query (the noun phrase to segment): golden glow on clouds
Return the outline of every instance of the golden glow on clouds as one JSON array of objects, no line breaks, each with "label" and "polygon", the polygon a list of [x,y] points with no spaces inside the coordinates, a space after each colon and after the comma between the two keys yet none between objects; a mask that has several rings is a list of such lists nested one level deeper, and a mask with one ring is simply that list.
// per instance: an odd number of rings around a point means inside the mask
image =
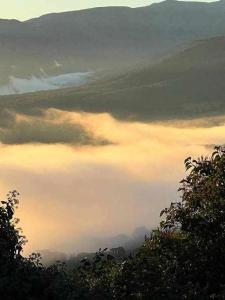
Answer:
[{"label": "golden glow on clouds", "polygon": [[[150,227],[156,225],[159,220],[158,216],[160,210],[177,197],[176,191],[179,179],[184,175],[183,160],[190,155],[195,157],[202,154],[207,154],[209,150],[205,145],[214,144],[223,144],[225,139],[225,125],[209,127],[190,127],[190,122],[183,123],[181,127],[179,123],[155,124],[132,123],[117,121],[107,114],[83,114],[51,110],[46,113],[45,118],[54,122],[79,123],[99,137],[109,139],[113,144],[105,146],[88,146],[78,147],[70,145],[49,145],[37,144],[0,146],[0,178],[1,198],[8,190],[16,188],[21,192],[22,196],[19,214],[24,232],[30,241],[26,249],[27,252],[35,249],[56,248],[63,251],[74,251],[89,250],[81,237],[88,236],[117,234],[123,232],[130,232],[137,226],[145,225]],[[197,120],[196,124],[205,124],[211,120]]]}]

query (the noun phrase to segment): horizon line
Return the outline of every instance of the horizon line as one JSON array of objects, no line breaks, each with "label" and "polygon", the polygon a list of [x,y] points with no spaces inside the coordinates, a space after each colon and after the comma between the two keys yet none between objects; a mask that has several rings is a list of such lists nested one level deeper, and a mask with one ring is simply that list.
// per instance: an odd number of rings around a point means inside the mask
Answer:
[{"label": "horizon line", "polygon": [[147,5],[136,6],[116,5],[112,5],[94,6],[86,7],[78,9],[54,11],[51,11],[41,14],[27,18],[20,18],[0,17],[0,21],[17,21],[22,23],[34,19],[42,18],[41,17],[50,15],[74,12],[78,12],[95,9],[108,8],[128,8],[133,9],[152,6],[152,5],[161,3],[166,2],[182,2],[199,3],[203,3],[207,4],[219,2],[225,2],[225,0],[157,0]]}]

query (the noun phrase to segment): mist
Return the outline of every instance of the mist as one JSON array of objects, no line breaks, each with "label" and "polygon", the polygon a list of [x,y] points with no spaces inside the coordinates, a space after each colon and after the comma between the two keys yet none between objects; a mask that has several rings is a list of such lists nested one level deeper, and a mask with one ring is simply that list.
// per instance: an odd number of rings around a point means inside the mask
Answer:
[{"label": "mist", "polygon": [[[70,137],[74,136],[74,126],[80,126],[84,132],[88,132],[92,139],[86,139],[85,143],[76,143],[73,139],[63,140],[59,138],[57,143],[52,142],[51,131],[46,130],[46,142],[40,139],[37,144],[37,135],[41,117],[30,117],[18,115],[11,117],[11,122],[2,122],[7,130],[14,130],[14,122],[27,122],[21,131],[17,131],[17,138],[13,143],[0,143],[0,186],[2,199],[10,189],[17,189],[21,194],[21,199],[18,214],[21,226],[29,241],[25,248],[25,254],[38,250],[46,249],[69,253],[75,253],[93,251],[99,247],[119,245],[121,234],[131,236],[133,231],[138,227],[143,226],[150,230],[158,226],[160,219],[159,214],[162,209],[168,206],[170,202],[179,199],[178,189],[180,180],[185,176],[183,162],[186,157],[190,156],[207,155],[214,144],[223,144],[224,138],[225,123],[223,118],[194,120],[195,122],[150,123],[128,122],[118,121],[108,114],[93,114],[48,110],[42,117],[42,122],[64,127],[69,125],[71,130]],[[19,138],[28,126],[32,127],[30,138],[22,143],[18,143]],[[93,139],[108,140],[110,143],[93,143]],[[111,237],[115,243],[111,243],[107,237]]]},{"label": "mist", "polygon": [[7,84],[0,86],[0,95],[6,95],[19,94],[35,92],[40,91],[54,90],[59,89],[65,87],[72,87],[70,86],[77,87],[85,84],[90,80],[93,75],[93,72],[79,72],[75,73],[71,73],[48,77],[45,73],[42,77],[38,77],[33,75],[28,78],[19,78],[12,76],[9,77],[9,81]]}]

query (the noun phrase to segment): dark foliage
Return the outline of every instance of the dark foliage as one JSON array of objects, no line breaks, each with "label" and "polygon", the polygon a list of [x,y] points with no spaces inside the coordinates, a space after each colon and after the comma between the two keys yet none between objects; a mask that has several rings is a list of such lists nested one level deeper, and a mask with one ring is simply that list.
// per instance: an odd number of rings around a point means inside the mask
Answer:
[{"label": "dark foliage", "polygon": [[158,229],[152,232],[150,236],[136,254],[121,261],[114,258],[107,249],[99,249],[95,255],[82,259],[79,267],[69,268],[64,263],[58,263],[49,267],[43,267],[39,254],[34,254],[28,258],[21,257],[21,253],[25,240],[17,226],[18,220],[14,218],[14,211],[18,203],[17,198],[18,194],[14,191],[9,194],[7,200],[1,202],[0,211],[0,294],[2,300],[33,299],[52,299],[75,300],[96,299],[100,300],[117,299],[182,300],[182,299],[195,300],[225,299],[225,149],[217,146],[209,159],[202,157],[197,160],[185,159],[185,165],[189,175],[181,182],[181,202],[171,203],[169,208],[164,209],[161,213],[164,218]]}]

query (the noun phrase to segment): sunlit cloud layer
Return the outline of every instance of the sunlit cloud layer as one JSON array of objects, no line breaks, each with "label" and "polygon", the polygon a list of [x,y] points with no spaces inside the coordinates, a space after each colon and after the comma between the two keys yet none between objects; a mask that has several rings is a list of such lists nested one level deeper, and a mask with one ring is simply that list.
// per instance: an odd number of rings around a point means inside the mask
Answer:
[{"label": "sunlit cloud layer", "polygon": [[[42,121],[57,125],[64,124],[80,126],[85,132],[89,132],[100,140],[110,140],[110,145],[92,144],[80,145],[69,141],[65,143],[14,144],[8,145],[4,144],[0,145],[0,185],[2,198],[9,189],[18,189],[21,193],[21,204],[18,214],[21,220],[21,224],[29,241],[25,253],[38,249],[57,249],[58,251],[75,252],[90,250],[90,243],[84,241],[82,237],[115,235],[121,233],[130,233],[137,227],[142,225],[152,228],[158,225],[160,210],[179,197],[177,193],[178,182],[184,175],[183,160],[188,156],[206,155],[211,149],[206,145],[217,144],[224,144],[225,134],[225,126],[222,118],[216,122],[209,120],[197,120],[194,127],[187,122],[180,127],[175,123],[152,124],[121,122],[116,120],[107,114],[84,114],[49,110],[42,117]],[[16,116],[17,122],[30,122],[34,125],[36,121],[35,117]],[[205,124],[218,124],[209,126]]]}]

